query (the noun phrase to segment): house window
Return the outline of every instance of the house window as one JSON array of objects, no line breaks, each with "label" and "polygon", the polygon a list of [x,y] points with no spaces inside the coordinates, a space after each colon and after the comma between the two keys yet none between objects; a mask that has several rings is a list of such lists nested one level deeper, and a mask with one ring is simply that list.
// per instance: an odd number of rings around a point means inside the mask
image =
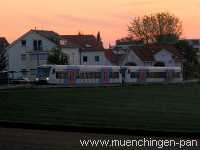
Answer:
[{"label": "house window", "polygon": [[39,60],[39,54],[30,54],[31,59],[32,61]]},{"label": "house window", "polygon": [[95,56],[95,61],[98,62],[100,61],[100,57],[99,56]]},{"label": "house window", "polygon": [[42,50],[43,49],[42,42],[41,40],[34,40],[33,43],[33,49],[36,50]]},{"label": "house window", "polygon": [[33,48],[34,50],[38,50],[37,47],[38,47],[37,44],[37,40],[34,40],[33,43]]},{"label": "house window", "polygon": [[42,50],[42,41],[40,40],[38,40],[38,50]]},{"label": "house window", "polygon": [[21,57],[21,59],[22,61],[26,61],[26,54],[22,54]]},{"label": "house window", "polygon": [[22,40],[21,43],[22,47],[26,47],[26,40]]},{"label": "house window", "polygon": [[35,61],[36,60],[42,60],[46,61],[48,58],[48,53],[32,53],[34,54],[30,54],[31,60]]},{"label": "house window", "polygon": [[43,54],[39,54],[39,59],[42,60],[47,60],[48,58],[48,53],[41,53]]},{"label": "house window", "polygon": [[88,61],[88,57],[87,56],[83,56],[83,62],[87,62]]}]

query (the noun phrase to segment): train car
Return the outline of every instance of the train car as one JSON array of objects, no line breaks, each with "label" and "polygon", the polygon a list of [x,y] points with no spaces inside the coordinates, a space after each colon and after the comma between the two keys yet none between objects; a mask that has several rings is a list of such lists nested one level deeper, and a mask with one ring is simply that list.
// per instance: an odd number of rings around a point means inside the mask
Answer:
[{"label": "train car", "polygon": [[37,68],[37,76],[36,81],[39,83],[46,83],[50,84],[70,86],[89,85],[99,85],[120,84],[124,84],[145,83],[158,83],[165,82],[172,83],[181,82],[182,80],[182,75],[181,68],[179,67],[151,67],[129,66],[103,66],[83,65],[49,65],[45,66],[41,66]]},{"label": "train car", "polygon": [[131,83],[163,83],[161,82],[170,83],[175,83],[182,82],[183,80],[182,71],[181,67],[136,67],[138,66],[134,67],[129,66],[127,69],[128,70],[126,76],[126,82]]},{"label": "train car", "polygon": [[38,67],[37,72],[37,76],[36,81],[41,83],[56,84],[69,86],[84,85],[89,85],[94,84],[92,85],[107,84],[117,84],[121,83],[122,78],[121,80],[120,67],[118,66],[94,66],[80,65],[76,66],[68,65],[52,65],[48,66],[42,66]]}]

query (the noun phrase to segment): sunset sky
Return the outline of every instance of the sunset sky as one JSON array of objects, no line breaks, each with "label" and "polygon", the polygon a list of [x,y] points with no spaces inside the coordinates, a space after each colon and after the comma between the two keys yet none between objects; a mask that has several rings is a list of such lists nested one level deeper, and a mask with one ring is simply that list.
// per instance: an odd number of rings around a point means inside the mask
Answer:
[{"label": "sunset sky", "polygon": [[77,34],[79,31],[85,34],[95,34],[99,31],[101,31],[103,40],[106,46],[109,42],[113,44],[116,39],[123,37],[127,35],[127,26],[133,17],[158,12],[163,12],[167,11],[175,15],[180,18],[183,22],[184,32],[182,37],[193,38],[200,38],[200,0],[0,0],[0,28],[0,36],[4,36],[11,42],[24,33],[31,29],[37,27],[37,29],[53,30],[54,31],[61,34]]}]

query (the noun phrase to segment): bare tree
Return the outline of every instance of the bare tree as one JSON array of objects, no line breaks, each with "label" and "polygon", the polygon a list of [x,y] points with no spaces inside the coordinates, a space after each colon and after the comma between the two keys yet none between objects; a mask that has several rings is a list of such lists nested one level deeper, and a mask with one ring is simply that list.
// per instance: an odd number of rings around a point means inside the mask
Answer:
[{"label": "bare tree", "polygon": [[131,35],[135,38],[141,40],[143,40],[147,45],[152,42],[156,42],[160,43],[167,42],[171,42],[176,40],[179,39],[179,38],[182,33],[182,23],[179,18],[175,17],[175,16],[168,13],[158,13],[156,14],[143,16],[134,18],[128,27],[128,30]]}]

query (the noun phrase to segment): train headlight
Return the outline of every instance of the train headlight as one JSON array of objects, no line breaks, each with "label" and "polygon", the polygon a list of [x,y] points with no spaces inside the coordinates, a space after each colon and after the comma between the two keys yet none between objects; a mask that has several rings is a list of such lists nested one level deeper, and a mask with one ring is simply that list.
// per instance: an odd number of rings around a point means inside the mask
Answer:
[{"label": "train headlight", "polygon": [[36,78],[36,81],[39,81],[39,78]]},{"label": "train headlight", "polygon": [[46,80],[49,81],[49,77],[47,77]]}]

